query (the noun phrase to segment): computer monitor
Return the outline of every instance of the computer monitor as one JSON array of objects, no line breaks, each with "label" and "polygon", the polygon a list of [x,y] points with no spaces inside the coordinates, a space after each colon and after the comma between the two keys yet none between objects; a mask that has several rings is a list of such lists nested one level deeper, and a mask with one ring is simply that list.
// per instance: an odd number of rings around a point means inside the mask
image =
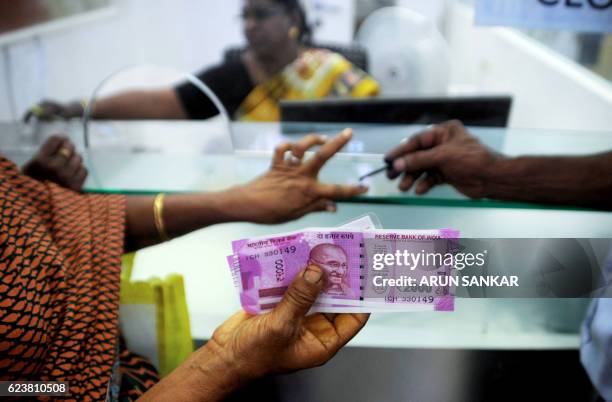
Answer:
[{"label": "computer monitor", "polygon": [[281,122],[353,123],[421,124],[437,124],[453,119],[461,120],[466,126],[495,127],[507,127],[512,103],[512,96],[495,96],[427,97],[396,98],[338,99],[331,98],[313,101],[281,101]]}]

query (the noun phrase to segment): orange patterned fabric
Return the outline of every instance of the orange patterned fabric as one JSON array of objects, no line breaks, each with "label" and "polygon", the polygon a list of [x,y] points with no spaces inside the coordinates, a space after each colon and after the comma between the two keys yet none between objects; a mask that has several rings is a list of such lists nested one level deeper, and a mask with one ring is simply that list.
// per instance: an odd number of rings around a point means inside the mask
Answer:
[{"label": "orange patterned fabric", "polygon": [[122,343],[120,350],[120,369],[120,386],[119,401],[136,401],[159,381],[159,377],[156,368],[145,358],[129,351]]},{"label": "orange patterned fabric", "polygon": [[50,183],[41,183],[21,174],[13,163],[0,156],[0,380],[46,380],[67,381],[73,400],[105,400],[113,365],[117,358],[120,257],[123,249],[125,210],[125,198],[120,196],[80,195]]}]

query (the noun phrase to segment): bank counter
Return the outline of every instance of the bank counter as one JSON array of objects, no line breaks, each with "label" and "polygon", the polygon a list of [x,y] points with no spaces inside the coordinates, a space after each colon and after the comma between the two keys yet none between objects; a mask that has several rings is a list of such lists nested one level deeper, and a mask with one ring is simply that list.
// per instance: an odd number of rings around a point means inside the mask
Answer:
[{"label": "bank counter", "polygon": [[[370,193],[338,205],[337,214],[317,213],[287,224],[273,226],[236,223],[213,226],[139,253],[132,273],[134,280],[177,273],[184,275],[193,337],[205,341],[221,322],[240,308],[225,258],[231,254],[231,240],[298,230],[306,227],[337,226],[367,213],[375,213],[385,229],[426,229],[449,228],[460,230],[462,238],[612,238],[612,214],[597,210],[468,199],[447,186],[438,187],[425,197],[399,193],[395,183],[389,182],[383,174],[369,179]],[[307,395],[332,395],[337,369],[353,371],[363,357],[379,361],[384,352],[365,355],[381,347],[390,354],[380,370],[366,374],[374,381],[387,382],[394,397],[404,398],[406,387],[414,391],[415,400],[443,398],[444,393],[465,392],[465,400],[472,400],[465,384],[477,381],[467,374],[457,376],[456,369],[474,368],[473,361],[487,361],[488,351],[500,354],[504,351],[567,351],[574,366],[565,371],[569,375],[578,371],[579,326],[589,301],[581,299],[459,299],[452,313],[420,313],[374,314],[364,329],[348,346],[363,348],[357,359],[351,347],[328,367],[301,374],[300,383],[318,383],[327,393]],[[91,174],[86,183],[87,192],[146,194],[221,190],[247,181],[264,172],[269,167],[271,151],[281,141],[293,140],[310,131],[332,135],[349,125],[312,124],[232,123],[230,136],[222,123],[170,122],[97,122],[90,127],[85,160]],[[612,150],[612,132],[568,132],[522,129],[472,128],[471,132],[487,145],[508,155],[585,154]],[[382,155],[402,140],[424,128],[418,126],[354,125],[354,138],[349,145],[322,170],[321,179],[328,182],[356,183],[360,176],[382,165]],[[6,124],[1,129],[14,133],[2,139],[2,152],[22,163],[44,137],[55,131],[65,131],[82,150],[84,145],[81,125],[75,123],[30,127]],[[528,376],[529,368],[523,366],[524,362],[544,359],[554,366],[559,358],[559,353],[521,360],[513,353],[511,359]],[[421,385],[431,375],[449,379],[447,386]],[[361,400],[376,396],[371,389],[357,386],[352,392]],[[414,373],[409,380],[397,376],[397,371],[407,369]],[[276,384],[280,390],[293,384],[290,376]],[[466,358],[465,351],[484,354]],[[535,364],[532,370],[549,370]],[[475,393],[482,396],[482,388],[476,387]]]}]

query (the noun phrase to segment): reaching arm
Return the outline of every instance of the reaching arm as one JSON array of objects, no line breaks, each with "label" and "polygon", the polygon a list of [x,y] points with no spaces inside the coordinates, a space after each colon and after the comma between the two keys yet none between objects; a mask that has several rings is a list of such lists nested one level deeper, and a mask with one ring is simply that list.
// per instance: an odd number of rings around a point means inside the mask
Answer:
[{"label": "reaching arm", "polygon": [[563,157],[528,156],[511,158],[494,152],[482,145],[475,137],[471,136],[459,122],[453,121],[435,127],[417,135],[387,154],[386,160],[394,164],[388,175],[392,180],[403,175],[400,185],[401,191],[407,191],[415,185],[417,194],[424,194],[437,184],[448,183],[471,198],[490,198],[503,200],[578,206],[598,208],[608,210],[612,209],[612,152],[589,156]]},{"label": "reaching arm", "polygon": [[[244,211],[237,198],[241,190],[238,188],[217,193],[186,195],[175,195],[165,197],[162,213],[166,233],[171,237],[177,237],[190,232],[213,224],[248,220],[246,216],[242,216]],[[131,251],[155,244],[163,241],[158,232],[154,218],[154,197],[128,197],[127,204],[127,217],[126,248]]]},{"label": "reaching arm", "polygon": [[[275,152],[270,170],[250,183],[217,193],[169,196],[165,198],[162,215],[166,231],[172,238],[213,224],[237,221],[274,224],[296,219],[310,212],[321,211],[333,212],[337,209],[333,200],[351,197],[366,192],[366,187],[325,184],[318,182],[318,174],[323,165],[349,141],[352,135],[349,129],[329,141],[319,135],[309,135],[294,144],[286,143],[279,146]],[[160,241],[154,217],[154,197],[129,197],[127,204],[127,222],[126,243],[130,250],[154,244]],[[317,145],[321,146],[314,156],[302,163],[306,151]],[[291,158],[285,158],[287,152],[291,152]]]},{"label": "reaching arm", "polygon": [[506,158],[501,160],[488,171],[485,179],[487,183],[485,192],[489,198],[540,203],[583,206],[604,209],[612,209],[612,151],[602,154],[580,157],[528,157]]},{"label": "reaching arm", "polygon": [[[98,119],[119,120],[142,119],[186,119],[187,115],[174,88],[163,88],[165,89],[151,90],[129,91],[97,100],[92,109],[92,117]],[[24,117],[25,122],[34,117],[43,120],[51,120],[59,118],[68,119],[82,116],[85,108],[81,102],[73,102],[65,104],[47,100],[31,108]]]},{"label": "reaching arm", "polygon": [[145,91],[131,91],[112,96],[96,101],[92,113],[93,117],[97,119],[114,119],[118,120],[125,119],[186,119],[187,117],[176,91],[172,88],[166,88],[164,89]]}]

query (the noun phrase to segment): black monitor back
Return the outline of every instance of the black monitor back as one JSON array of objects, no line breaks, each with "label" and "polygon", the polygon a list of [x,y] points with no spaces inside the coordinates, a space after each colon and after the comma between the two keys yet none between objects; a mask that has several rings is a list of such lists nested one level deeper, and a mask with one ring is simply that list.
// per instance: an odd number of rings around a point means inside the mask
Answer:
[{"label": "black monitor back", "polygon": [[461,120],[466,126],[495,127],[507,127],[512,104],[512,96],[472,96],[468,97],[430,97],[396,98],[338,99],[327,99],[312,101],[281,101],[281,122],[353,123],[410,124],[438,124],[453,119]]}]

